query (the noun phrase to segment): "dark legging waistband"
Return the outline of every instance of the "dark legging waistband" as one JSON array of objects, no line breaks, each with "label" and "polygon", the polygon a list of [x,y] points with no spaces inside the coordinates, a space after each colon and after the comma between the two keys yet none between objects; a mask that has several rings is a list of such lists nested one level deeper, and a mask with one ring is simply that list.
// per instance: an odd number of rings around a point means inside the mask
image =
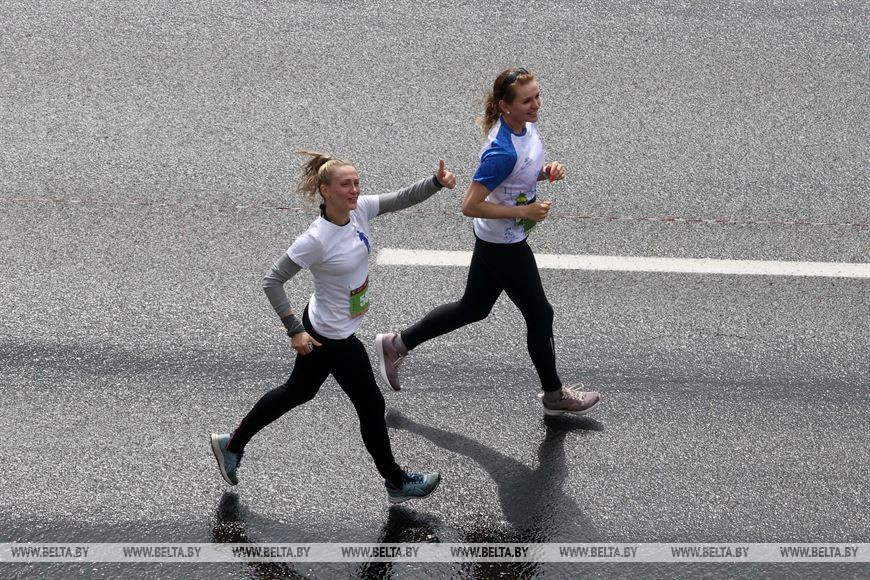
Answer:
[{"label": "dark legging waistband", "polygon": [[310,306],[306,303],[302,316],[302,322],[306,332],[316,340],[322,344],[333,343],[339,343],[351,339],[354,335],[354,333],[343,339],[335,339],[324,337],[315,331],[312,324],[308,312]]}]

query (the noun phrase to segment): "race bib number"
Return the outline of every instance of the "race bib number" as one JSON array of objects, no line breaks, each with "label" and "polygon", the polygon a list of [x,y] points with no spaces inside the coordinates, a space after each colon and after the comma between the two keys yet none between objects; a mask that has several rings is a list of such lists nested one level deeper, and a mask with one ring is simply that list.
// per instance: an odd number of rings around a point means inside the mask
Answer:
[{"label": "race bib number", "polygon": [[369,308],[368,293],[368,276],[364,283],[358,288],[350,291],[350,314],[351,318],[355,318],[361,316],[367,312]]}]

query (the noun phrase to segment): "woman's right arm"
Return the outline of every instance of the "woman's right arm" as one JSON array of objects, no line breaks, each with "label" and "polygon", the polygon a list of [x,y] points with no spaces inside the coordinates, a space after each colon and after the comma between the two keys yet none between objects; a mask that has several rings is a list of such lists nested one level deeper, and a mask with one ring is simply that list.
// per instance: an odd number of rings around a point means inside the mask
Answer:
[{"label": "woman's right arm", "polygon": [[547,216],[550,206],[550,201],[537,202],[526,205],[516,206],[497,204],[485,201],[490,192],[485,185],[477,181],[472,181],[466,193],[462,203],[462,213],[469,217],[493,219],[517,219],[521,218],[528,219],[538,222],[543,221]]},{"label": "woman's right arm", "polygon": [[273,264],[270,272],[265,275],[263,279],[263,289],[266,294],[269,301],[275,311],[282,320],[293,315],[284,287],[285,283],[302,270],[302,267],[292,261],[286,253],[283,253]]},{"label": "woman's right arm", "polygon": [[270,271],[263,277],[263,289],[271,305],[280,318],[291,338],[292,347],[300,354],[304,355],[309,353],[308,342],[321,346],[318,342],[308,335],[300,319],[295,316],[291,308],[283,285],[300,271],[302,267],[291,260],[285,252],[274,263]]}]

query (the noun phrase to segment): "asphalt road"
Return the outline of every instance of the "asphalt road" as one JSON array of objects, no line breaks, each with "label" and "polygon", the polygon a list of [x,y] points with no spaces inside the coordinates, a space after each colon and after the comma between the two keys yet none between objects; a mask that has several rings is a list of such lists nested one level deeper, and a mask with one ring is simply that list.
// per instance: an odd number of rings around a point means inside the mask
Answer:
[{"label": "asphalt road", "polygon": [[[359,439],[352,406],[331,379],[314,400],[261,433],[248,448],[237,493],[227,493],[206,444],[209,431],[230,429],[262,393],[283,381],[292,369],[289,344],[259,287],[264,271],[314,217],[293,192],[299,147],[325,150],[355,161],[366,193],[383,193],[430,174],[443,157],[461,184],[406,212],[374,220],[374,247],[470,250],[470,225],[457,209],[482,139],[472,120],[488,83],[503,67],[520,63],[539,73],[544,97],[541,131],[550,155],[568,166],[567,181],[541,187],[556,205],[530,241],[537,252],[554,253],[869,262],[867,3],[734,2],[729,4],[631,3],[255,3],[214,5],[198,3],[8,2],[0,6],[0,423],[2,542],[417,542],[870,542],[867,419],[870,414],[870,300],[867,280],[543,271],[543,282],[557,314],[555,330],[561,377],[602,390],[605,403],[590,419],[544,421],[518,311],[503,297],[487,320],[419,347],[404,367],[406,387],[400,394],[384,389],[397,459],[405,465],[441,470],[443,486],[427,501],[391,509]],[[866,565],[565,564],[239,565],[2,564],[2,577],[496,577],[500,574],[541,577],[867,577]],[[375,333],[409,325],[437,304],[460,296],[465,270],[371,264],[373,304],[359,334],[370,349]],[[305,274],[287,290],[299,310],[312,288]],[[704,223],[668,222],[667,217],[712,219]]]}]

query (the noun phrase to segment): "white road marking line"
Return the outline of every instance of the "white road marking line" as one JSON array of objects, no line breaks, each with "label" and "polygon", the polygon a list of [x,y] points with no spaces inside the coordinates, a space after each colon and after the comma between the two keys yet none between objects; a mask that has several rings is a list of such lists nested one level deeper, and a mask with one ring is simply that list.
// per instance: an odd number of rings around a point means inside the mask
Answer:
[{"label": "white road marking line", "polygon": [[[542,269],[566,269],[600,271],[680,273],[710,274],[856,278],[870,278],[870,263],[801,262],[715,259],[689,259],[654,257],[536,254],[537,265]],[[443,251],[384,248],[378,252],[376,263],[382,265],[443,266],[468,267],[471,259],[471,251]]]}]

